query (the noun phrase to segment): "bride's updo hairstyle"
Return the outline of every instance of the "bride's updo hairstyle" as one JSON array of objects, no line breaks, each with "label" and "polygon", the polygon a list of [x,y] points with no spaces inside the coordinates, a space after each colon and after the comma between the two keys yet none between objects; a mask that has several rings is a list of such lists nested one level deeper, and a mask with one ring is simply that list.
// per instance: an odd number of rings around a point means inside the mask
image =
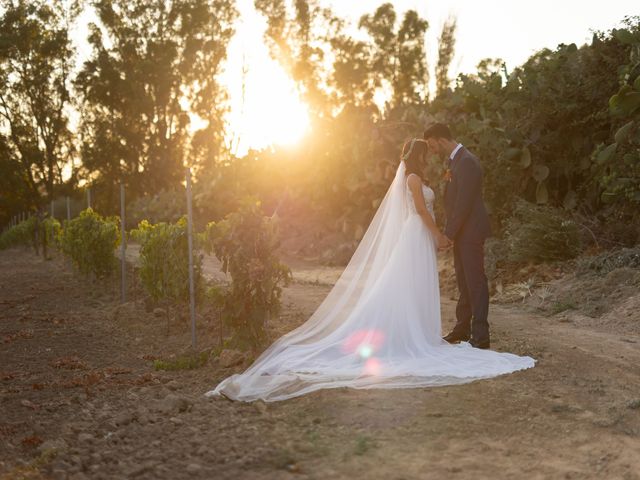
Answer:
[{"label": "bride's updo hairstyle", "polygon": [[417,174],[420,178],[424,178],[422,172],[424,159],[428,151],[426,142],[422,139],[418,138],[412,138],[403,144],[401,160],[404,160],[406,167],[406,175],[413,173]]}]

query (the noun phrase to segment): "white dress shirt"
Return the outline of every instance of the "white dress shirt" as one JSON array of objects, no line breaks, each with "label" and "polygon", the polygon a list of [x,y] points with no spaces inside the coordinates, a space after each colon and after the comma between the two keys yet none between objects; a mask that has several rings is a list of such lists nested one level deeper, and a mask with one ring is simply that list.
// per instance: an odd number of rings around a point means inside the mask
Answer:
[{"label": "white dress shirt", "polygon": [[450,155],[449,160],[450,161],[452,161],[459,150],[459,149],[463,147],[464,146],[460,143],[459,142]]}]

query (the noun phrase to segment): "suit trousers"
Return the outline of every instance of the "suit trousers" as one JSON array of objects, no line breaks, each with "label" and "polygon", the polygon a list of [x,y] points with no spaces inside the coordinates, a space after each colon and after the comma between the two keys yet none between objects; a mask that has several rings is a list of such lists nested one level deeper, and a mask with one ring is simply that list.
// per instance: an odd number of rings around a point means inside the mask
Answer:
[{"label": "suit trousers", "polygon": [[484,241],[478,242],[462,242],[456,241],[453,246],[454,258],[454,264],[459,292],[459,297],[456,308],[456,317],[457,321],[454,331],[463,335],[470,335],[475,341],[482,342],[489,339],[488,311],[489,307],[489,296],[487,279],[484,269]]}]

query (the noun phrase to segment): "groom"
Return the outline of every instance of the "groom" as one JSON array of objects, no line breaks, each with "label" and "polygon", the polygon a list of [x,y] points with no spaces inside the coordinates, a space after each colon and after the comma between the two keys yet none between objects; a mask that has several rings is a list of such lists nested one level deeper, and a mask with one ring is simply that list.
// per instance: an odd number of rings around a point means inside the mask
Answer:
[{"label": "groom", "polygon": [[491,234],[489,219],[482,198],[482,171],[479,160],[461,144],[454,140],[448,127],[436,122],[424,131],[424,139],[427,143],[429,150],[446,160],[447,178],[445,197],[446,226],[444,233],[453,247],[455,272],[460,295],[456,309],[457,322],[453,330],[443,339],[450,343],[457,343],[467,341],[476,348],[488,349],[490,345],[489,325],[487,320],[489,303],[487,279],[484,270],[484,241]]}]

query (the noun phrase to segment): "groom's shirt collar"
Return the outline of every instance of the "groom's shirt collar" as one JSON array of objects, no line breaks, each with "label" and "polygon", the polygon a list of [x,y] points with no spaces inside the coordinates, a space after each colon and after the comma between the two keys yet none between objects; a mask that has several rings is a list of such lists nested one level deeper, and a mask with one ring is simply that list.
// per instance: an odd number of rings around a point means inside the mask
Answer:
[{"label": "groom's shirt collar", "polygon": [[451,153],[449,157],[449,163],[451,163],[455,157],[455,156],[458,152],[463,146],[461,143],[458,143],[457,145]]}]

